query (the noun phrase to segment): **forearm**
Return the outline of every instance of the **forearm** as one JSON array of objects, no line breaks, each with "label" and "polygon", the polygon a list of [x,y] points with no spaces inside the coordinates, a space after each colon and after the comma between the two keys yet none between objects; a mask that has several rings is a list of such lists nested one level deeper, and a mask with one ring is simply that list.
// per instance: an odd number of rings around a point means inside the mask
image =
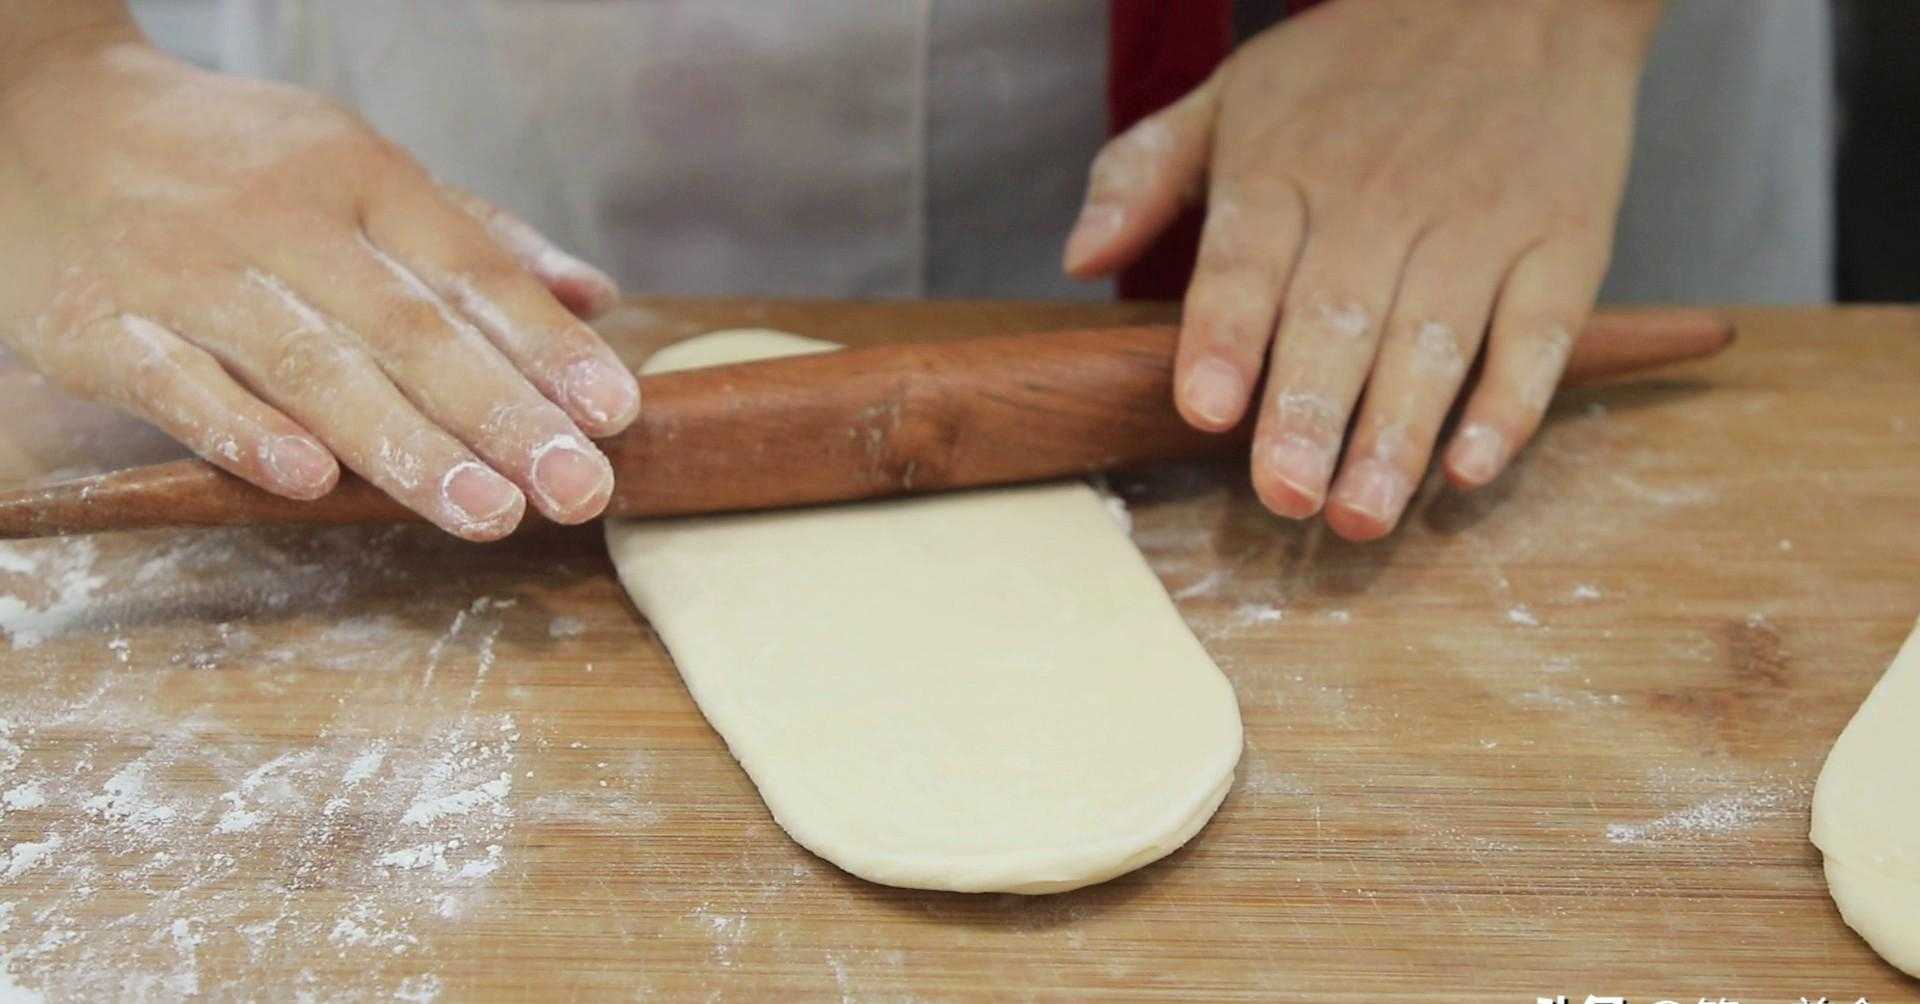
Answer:
[{"label": "forearm", "polygon": [[140,34],[124,0],[0,0],[0,90],[10,85],[45,54],[70,45],[85,45],[108,41],[138,38]]}]

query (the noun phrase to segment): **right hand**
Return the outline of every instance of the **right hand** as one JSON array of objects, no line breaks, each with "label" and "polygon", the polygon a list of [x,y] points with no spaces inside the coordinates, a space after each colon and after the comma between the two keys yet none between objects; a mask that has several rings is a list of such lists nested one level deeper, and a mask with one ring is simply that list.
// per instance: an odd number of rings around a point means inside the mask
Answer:
[{"label": "right hand", "polygon": [[437,185],[418,165],[347,111],[297,89],[206,73],[153,50],[129,26],[57,39],[0,72],[0,342],[71,392],[115,404],[155,424],[213,463],[277,495],[311,500],[333,489],[341,463],[439,526],[468,540],[497,540],[519,525],[529,497],[548,518],[572,524],[599,516],[612,492],[612,467],[588,437],[618,433],[638,414],[639,388],[631,373],[580,318],[611,308],[619,295],[608,277],[556,248],[520,221]]}]

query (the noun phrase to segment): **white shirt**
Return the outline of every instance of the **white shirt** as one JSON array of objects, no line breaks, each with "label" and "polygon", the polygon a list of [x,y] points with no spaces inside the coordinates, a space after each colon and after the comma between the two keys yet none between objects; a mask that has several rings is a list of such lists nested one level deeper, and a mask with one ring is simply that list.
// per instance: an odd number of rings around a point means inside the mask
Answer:
[{"label": "white shirt", "polygon": [[[1056,259],[1105,125],[1106,0],[381,0],[134,0],[145,24],[193,48],[198,37],[178,22],[183,5],[219,3],[224,18],[218,55],[200,54],[232,71],[308,83],[348,101],[442,176],[512,208],[637,291],[842,296],[1106,296],[1060,277]],[[1833,80],[1829,6],[1807,0],[1675,0],[1656,40],[1641,90],[1635,154],[1604,299],[1685,302],[1819,301],[1832,295]]]},{"label": "white shirt", "polygon": [[1105,296],[1060,276],[1058,250],[1076,212],[1089,161],[1104,138],[1107,5],[1104,0],[822,1],[770,4],[762,0],[228,0],[224,64],[233,71],[306,83],[350,103],[442,177],[504,205],[639,292],[863,296]]}]

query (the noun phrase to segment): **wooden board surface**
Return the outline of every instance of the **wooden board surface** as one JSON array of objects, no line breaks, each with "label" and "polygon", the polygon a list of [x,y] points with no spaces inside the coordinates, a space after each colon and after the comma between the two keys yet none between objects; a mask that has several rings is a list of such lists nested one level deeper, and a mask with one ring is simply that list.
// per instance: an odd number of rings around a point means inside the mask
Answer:
[{"label": "wooden board surface", "polygon": [[[1743,341],[1725,358],[1561,400],[1541,441],[1493,490],[1467,499],[1428,485],[1406,527],[1388,542],[1360,547],[1262,513],[1233,464],[1170,467],[1115,480],[1133,510],[1136,540],[1239,693],[1248,742],[1234,792],[1198,839],[1163,863],[1087,891],[1041,898],[915,893],[852,880],[787,841],[687,696],[663,651],[619,591],[595,530],[554,531],[496,546],[468,546],[413,528],[131,534],[0,547],[0,987],[62,999],[206,997],[664,999],[700,995],[878,1000],[998,997],[1527,1002],[1556,994],[1757,1001],[1920,999],[1920,987],[1879,962],[1836,916],[1805,833],[1810,789],[1826,750],[1920,612],[1920,311],[1739,311]],[[631,363],[665,341],[724,325],[768,325],[849,342],[1165,319],[1165,307],[683,303],[636,304],[607,325]],[[68,403],[16,366],[0,367],[0,483],[168,457],[166,441],[99,410]]]}]

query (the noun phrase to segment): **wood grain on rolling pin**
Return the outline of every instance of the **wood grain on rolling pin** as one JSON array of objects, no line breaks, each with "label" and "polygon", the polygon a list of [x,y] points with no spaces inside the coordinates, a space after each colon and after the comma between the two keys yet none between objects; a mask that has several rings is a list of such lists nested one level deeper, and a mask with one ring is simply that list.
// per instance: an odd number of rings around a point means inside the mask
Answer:
[{"label": "wood grain on rolling pin", "polygon": [[[1216,436],[1191,429],[1171,406],[1171,371],[1177,328],[1147,326],[896,344],[643,378],[642,416],[628,431],[603,443],[619,481],[608,512],[617,516],[661,516],[824,503],[1061,477],[1239,449],[1253,424]],[[0,496],[0,538],[163,526],[418,521],[417,516],[354,477],[321,501],[295,502],[270,495],[199,461],[180,461]],[[1733,339],[1730,323],[1710,313],[1680,310],[1603,312],[1592,320],[1574,346],[1563,386],[1589,383],[1719,351]]]}]

